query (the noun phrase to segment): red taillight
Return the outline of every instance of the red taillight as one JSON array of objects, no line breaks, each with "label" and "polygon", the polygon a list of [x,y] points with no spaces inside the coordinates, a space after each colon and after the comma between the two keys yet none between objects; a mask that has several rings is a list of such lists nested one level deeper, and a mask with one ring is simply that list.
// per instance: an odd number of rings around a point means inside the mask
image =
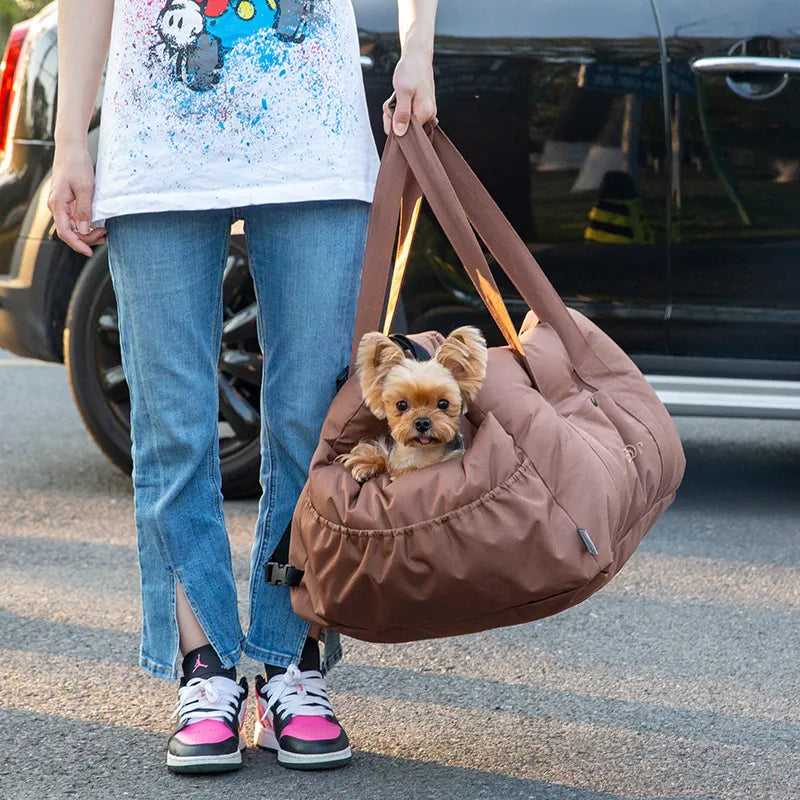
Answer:
[{"label": "red taillight", "polygon": [[30,27],[31,21],[26,21],[15,25],[11,29],[0,69],[0,156],[5,151],[7,143],[11,113],[13,105],[15,76],[20,56],[24,42]]}]

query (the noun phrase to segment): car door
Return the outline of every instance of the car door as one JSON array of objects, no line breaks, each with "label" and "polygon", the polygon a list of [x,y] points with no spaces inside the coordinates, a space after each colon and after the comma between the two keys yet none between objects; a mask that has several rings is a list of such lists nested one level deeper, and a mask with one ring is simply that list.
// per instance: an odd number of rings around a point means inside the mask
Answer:
[{"label": "car door", "polygon": [[[665,122],[657,26],[649,0],[621,0],[600,4],[590,0],[564,0],[558,3],[533,3],[522,0],[467,0],[440,4],[436,23],[435,73],[439,122],[472,166],[531,249],[567,303],[587,314],[633,354],[665,354],[667,171],[665,160]],[[411,331],[470,321],[480,326],[497,343],[494,327],[434,223],[424,220],[412,256],[404,299]],[[392,72],[399,56],[396,16],[392,4],[354,0],[361,38],[366,90],[377,139],[383,143],[379,104],[391,93]],[[517,322],[527,310],[512,285],[496,275]]]},{"label": "car door", "polygon": [[670,59],[671,119],[674,164],[672,270],[672,306],[668,325],[670,353],[699,360],[703,372],[745,377],[800,377],[800,185],[800,6],[789,0],[711,0],[702,4],[685,0],[657,0]]}]

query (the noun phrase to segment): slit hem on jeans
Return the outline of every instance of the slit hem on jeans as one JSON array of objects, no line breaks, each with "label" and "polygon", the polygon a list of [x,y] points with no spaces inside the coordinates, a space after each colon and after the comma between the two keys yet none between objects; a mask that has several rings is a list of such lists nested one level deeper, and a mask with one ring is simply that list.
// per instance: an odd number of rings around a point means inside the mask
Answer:
[{"label": "slit hem on jeans", "polygon": [[[177,593],[176,586],[180,585],[190,609],[209,643],[217,654],[223,666],[227,669],[234,667],[239,662],[243,650],[244,636],[240,637],[239,646],[228,654],[223,654],[218,644],[209,633],[210,626],[206,625],[199,612],[195,607],[184,584],[180,579],[180,571],[170,573],[173,580],[173,594],[174,598],[173,607],[175,622],[178,633],[178,659],[183,655],[180,649],[180,627],[178,623],[177,606]],[[177,672],[177,658],[175,666]]]}]

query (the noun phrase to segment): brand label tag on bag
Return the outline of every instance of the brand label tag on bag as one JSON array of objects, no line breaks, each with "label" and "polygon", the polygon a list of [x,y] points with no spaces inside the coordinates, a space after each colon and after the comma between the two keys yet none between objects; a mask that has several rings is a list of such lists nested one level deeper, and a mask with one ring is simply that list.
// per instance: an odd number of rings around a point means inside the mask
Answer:
[{"label": "brand label tag on bag", "polygon": [[600,553],[597,548],[593,542],[589,534],[586,530],[582,528],[578,528],[577,530],[586,548],[589,553],[596,556]]}]

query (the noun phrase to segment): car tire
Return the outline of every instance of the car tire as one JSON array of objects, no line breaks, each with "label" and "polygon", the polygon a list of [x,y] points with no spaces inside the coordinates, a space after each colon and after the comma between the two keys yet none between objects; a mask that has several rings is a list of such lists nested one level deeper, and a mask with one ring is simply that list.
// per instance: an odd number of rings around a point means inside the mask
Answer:
[{"label": "car tire", "polygon": [[[116,317],[116,303],[108,263],[107,247],[101,246],[87,261],[73,290],[67,312],[64,330],[64,358],[70,386],[77,409],[88,431],[100,449],[115,465],[128,474],[132,473],[130,426],[130,404],[127,385],[122,368]],[[225,447],[220,441],[220,466],[223,494],[228,498],[246,498],[259,496],[260,441],[257,432],[249,441],[243,440],[237,448]],[[246,284],[241,292],[247,294]]]}]

